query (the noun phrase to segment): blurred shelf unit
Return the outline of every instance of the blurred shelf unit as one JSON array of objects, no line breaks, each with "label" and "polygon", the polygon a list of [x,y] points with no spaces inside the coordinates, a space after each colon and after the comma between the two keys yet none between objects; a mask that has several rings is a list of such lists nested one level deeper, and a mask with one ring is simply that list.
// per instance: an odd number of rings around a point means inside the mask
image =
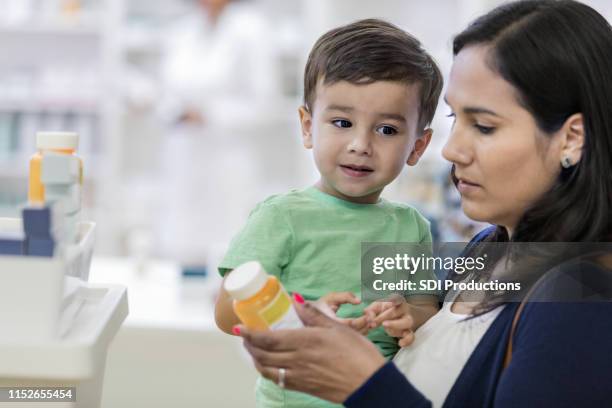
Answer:
[{"label": "blurred shelf unit", "polygon": [[[120,71],[118,43],[122,0],[2,0],[3,12],[0,16],[0,184],[0,213],[25,201],[27,187],[28,159],[35,151],[35,133],[41,130],[70,130],[80,133],[79,155],[86,161],[86,184],[106,182],[100,175],[113,173],[118,147],[118,126],[120,111],[118,107],[117,87],[114,82]],[[104,186],[96,186],[95,191],[105,191]]]}]

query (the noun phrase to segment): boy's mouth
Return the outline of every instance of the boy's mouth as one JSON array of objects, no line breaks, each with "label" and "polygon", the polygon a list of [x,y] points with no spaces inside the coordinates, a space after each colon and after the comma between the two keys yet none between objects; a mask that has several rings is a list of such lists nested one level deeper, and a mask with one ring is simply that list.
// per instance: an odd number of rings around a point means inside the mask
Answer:
[{"label": "boy's mouth", "polygon": [[354,165],[350,164],[348,165],[340,165],[340,166],[344,173],[350,176],[355,177],[362,177],[366,176],[374,171],[373,169],[367,166]]}]

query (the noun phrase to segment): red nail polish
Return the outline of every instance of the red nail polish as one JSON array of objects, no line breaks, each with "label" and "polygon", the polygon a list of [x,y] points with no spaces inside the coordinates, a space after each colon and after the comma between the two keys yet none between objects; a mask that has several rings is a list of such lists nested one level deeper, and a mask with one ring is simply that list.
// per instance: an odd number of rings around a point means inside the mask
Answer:
[{"label": "red nail polish", "polygon": [[236,335],[240,335],[240,327],[238,326],[234,326],[232,329],[232,333]]},{"label": "red nail polish", "polygon": [[295,301],[299,304],[304,304],[305,302],[305,300],[302,295],[296,292],[292,294]]}]

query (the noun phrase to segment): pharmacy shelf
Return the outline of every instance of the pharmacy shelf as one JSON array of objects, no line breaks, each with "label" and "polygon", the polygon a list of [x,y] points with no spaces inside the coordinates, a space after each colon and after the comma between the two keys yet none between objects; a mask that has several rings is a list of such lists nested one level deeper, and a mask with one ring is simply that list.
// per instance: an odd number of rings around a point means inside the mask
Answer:
[{"label": "pharmacy shelf", "polygon": [[[82,136],[79,154],[85,160],[85,176],[94,196],[89,198],[89,203],[96,206],[95,214],[103,214],[98,221],[112,231],[116,229],[113,215],[120,206],[112,189],[122,183],[119,179],[122,143],[120,139],[121,105],[122,94],[120,81],[122,70],[121,30],[124,0],[81,1],[80,11],[61,13],[62,0],[46,0],[40,7],[29,10],[30,15],[20,17],[19,24],[0,23],[0,84],[4,90],[0,103],[0,113],[11,116],[5,119],[5,132],[17,132],[18,147],[13,146],[13,157],[6,157],[7,151],[0,151],[0,179],[12,182],[3,185],[0,206],[14,203],[17,196],[16,183],[27,179],[27,160],[35,150],[33,134],[37,131],[63,128],[79,132]],[[114,252],[113,243],[121,242],[117,236],[101,237],[100,248],[103,252]],[[30,120],[26,126],[24,117],[39,116],[34,120]],[[106,248],[104,242],[112,244]],[[15,117],[23,119],[20,123]]]},{"label": "pharmacy shelf", "polygon": [[87,25],[58,22],[54,23],[49,22],[41,23],[34,21],[17,25],[0,25],[0,35],[5,36],[46,36],[44,37],[59,35],[64,36],[95,37],[103,35],[102,25],[98,24],[94,25],[88,24]]},{"label": "pharmacy shelf", "polygon": [[78,102],[74,101],[66,102],[59,102],[54,101],[46,103],[40,101],[36,102],[24,101],[12,101],[0,100],[0,112],[18,112],[23,114],[34,113],[42,113],[53,114],[58,113],[84,115],[92,115],[96,116],[100,115],[100,102],[97,100],[83,100]]}]

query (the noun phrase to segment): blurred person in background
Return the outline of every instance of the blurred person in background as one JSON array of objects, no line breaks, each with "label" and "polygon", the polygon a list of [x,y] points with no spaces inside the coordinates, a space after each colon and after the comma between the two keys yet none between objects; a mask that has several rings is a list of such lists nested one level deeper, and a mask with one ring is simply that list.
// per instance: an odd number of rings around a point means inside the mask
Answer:
[{"label": "blurred person in background", "polygon": [[225,121],[230,122],[255,114],[258,101],[263,101],[276,93],[272,51],[272,43],[265,19],[259,11],[255,2],[230,0],[191,0],[194,4],[194,11],[179,19],[168,31],[165,49],[165,61],[162,67],[162,74],[165,93],[163,113],[170,122],[202,125],[207,122]]},{"label": "blurred person in background", "polygon": [[223,0],[193,0],[194,10],[171,26],[166,37],[165,58],[162,67],[163,96],[160,111],[161,118],[167,129],[162,148],[162,207],[165,214],[159,222],[159,246],[163,255],[198,268],[206,263],[207,253],[214,247],[229,240],[238,222],[246,216],[245,204],[253,201],[253,183],[248,176],[257,165],[258,152],[246,139],[257,139],[256,123],[265,113],[258,109],[277,95],[276,80],[269,27],[256,2]]}]

